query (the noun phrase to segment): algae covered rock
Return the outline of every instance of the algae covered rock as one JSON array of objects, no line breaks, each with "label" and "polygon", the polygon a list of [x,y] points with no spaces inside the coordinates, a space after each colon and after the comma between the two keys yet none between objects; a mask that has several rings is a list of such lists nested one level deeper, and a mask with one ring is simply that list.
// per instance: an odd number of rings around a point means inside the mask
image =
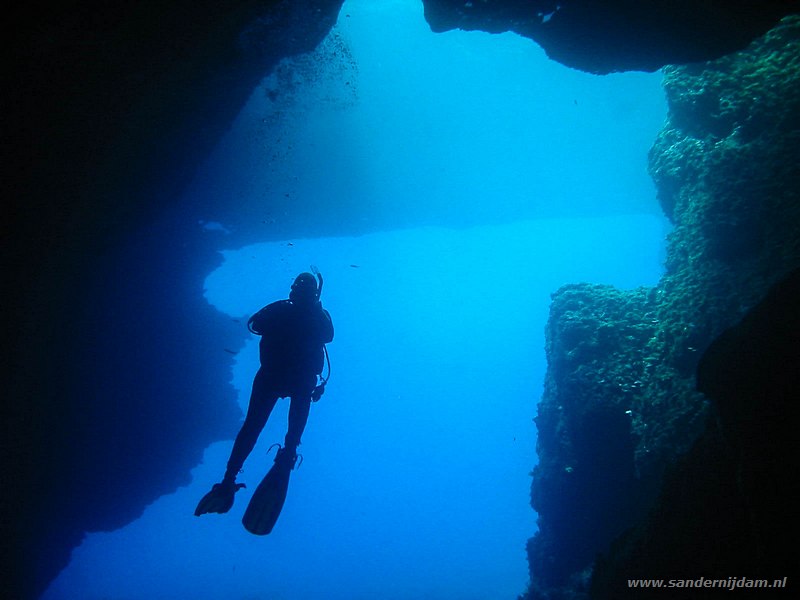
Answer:
[{"label": "algae covered rock", "polygon": [[533,578],[540,588],[560,585],[572,572],[587,566],[602,545],[629,526],[631,512],[638,503],[637,476],[634,461],[638,419],[632,410],[642,389],[642,382],[651,366],[646,345],[654,332],[654,300],[650,289],[621,291],[609,286],[577,284],[565,286],[555,293],[546,330],[546,345],[549,362],[544,395],[539,405],[536,421],[539,432],[537,447],[539,462],[534,471],[532,504],[539,514],[540,530],[528,545]]},{"label": "algae covered rock", "polygon": [[[650,153],[650,169],[664,211],[674,225],[668,243],[665,274],[655,288],[626,291],[586,284],[566,286],[554,295],[547,331],[548,374],[537,415],[539,464],[533,474],[532,504],[539,514],[539,533],[528,543],[531,583],[527,599],[614,598],[620,578],[644,548],[652,554],[647,565],[681,565],[683,548],[692,547],[691,560],[705,565],[726,548],[725,535],[731,539],[732,557],[753,540],[731,532],[749,527],[750,507],[758,504],[757,491],[746,498],[730,495],[736,488],[736,450],[722,442],[727,435],[706,425],[716,421],[719,398],[697,392],[696,373],[700,358],[717,338],[763,299],[769,289],[800,264],[800,17],[790,17],[741,52],[712,62],[665,68],[664,86],[668,100],[669,116]],[[618,538],[624,529],[636,526],[648,512],[652,520],[639,537]],[[596,555],[605,555],[596,581],[591,581]],[[670,542],[661,547],[648,541],[650,532]],[[755,566],[745,558],[741,564],[729,560],[728,566]],[[717,534],[702,523],[717,523]],[[769,451],[752,455],[773,456]]]},{"label": "algae covered rock", "polygon": [[713,400],[715,415],[690,451],[669,470],[661,494],[646,518],[614,542],[611,548],[597,561],[591,585],[591,598],[602,599],[662,597],[668,590],[630,590],[628,580],[660,578],[665,584],[716,580],[715,588],[683,590],[691,598],[719,597],[719,592],[757,586],[783,589],[788,575],[796,571],[796,556],[790,549],[795,544],[798,473],[795,426],[800,416],[800,405],[797,401],[800,383],[800,268],[771,288],[767,296],[738,323],[718,337],[703,356],[698,369],[698,387]]},{"label": "algae covered rock", "polygon": [[[675,226],[669,237],[665,275],[658,286],[657,369],[645,385],[651,403],[668,403],[673,409],[653,412],[645,443],[662,458],[663,449],[654,434],[663,435],[664,444],[676,443],[676,450],[684,451],[698,431],[685,429],[687,419],[697,426],[702,415],[701,401],[694,392],[694,372],[700,355],[717,335],[733,324],[763,297],[768,288],[800,263],[800,35],[800,17],[789,18],[744,51],[713,62],[666,69],[664,82],[669,108],[668,120],[650,152],[650,171],[656,183],[660,202]],[[644,470],[650,467],[640,451],[640,465]],[[657,470],[663,467],[661,463],[650,465]]]}]

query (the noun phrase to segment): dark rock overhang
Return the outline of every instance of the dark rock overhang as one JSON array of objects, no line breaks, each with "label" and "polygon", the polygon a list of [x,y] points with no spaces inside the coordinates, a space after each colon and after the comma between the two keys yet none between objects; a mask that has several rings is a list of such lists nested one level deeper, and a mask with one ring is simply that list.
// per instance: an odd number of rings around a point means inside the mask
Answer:
[{"label": "dark rock overhang", "polygon": [[665,65],[712,60],[741,49],[775,25],[781,17],[798,10],[798,2],[786,0],[712,0],[701,2],[691,0],[644,0],[637,2],[620,0],[424,0],[426,18],[434,31],[440,32],[452,29],[481,30],[493,33],[511,31],[534,40],[544,49],[549,57],[567,66],[597,74],[631,70],[654,71]]}]

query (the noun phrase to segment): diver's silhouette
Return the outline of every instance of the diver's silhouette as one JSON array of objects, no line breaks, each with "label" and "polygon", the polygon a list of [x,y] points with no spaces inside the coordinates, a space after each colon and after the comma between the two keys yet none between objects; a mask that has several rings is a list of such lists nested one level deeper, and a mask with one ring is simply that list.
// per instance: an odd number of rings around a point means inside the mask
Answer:
[{"label": "diver's silhouette", "polygon": [[[282,507],[289,475],[297,459],[296,450],[307,422],[312,398],[317,399],[324,389],[325,380],[318,386],[317,381],[323,370],[324,356],[324,345],[333,339],[333,327],[330,314],[321,307],[320,296],[323,278],[318,274],[319,284],[312,273],[300,273],[292,284],[289,299],[271,303],[252,316],[248,322],[248,329],[261,337],[259,349],[261,366],[255,376],[246,418],[235,440],[223,479],[200,501],[195,512],[197,516],[208,513],[225,513],[232,507],[235,493],[245,485],[236,482],[236,477],[253,448],[278,399],[287,396],[291,398],[285,446],[279,450],[273,467],[256,492],[246,515],[245,526],[254,533],[269,533]],[[279,481],[276,489],[264,490],[265,483],[275,488],[275,476]],[[251,526],[247,522],[260,518],[260,524]]]}]

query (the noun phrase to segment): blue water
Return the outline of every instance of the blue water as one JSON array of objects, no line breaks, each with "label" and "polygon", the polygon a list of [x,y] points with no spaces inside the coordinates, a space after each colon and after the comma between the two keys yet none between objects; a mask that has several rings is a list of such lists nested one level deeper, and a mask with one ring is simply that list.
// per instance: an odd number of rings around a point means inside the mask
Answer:
[{"label": "blue water", "polygon": [[[247,315],[286,294],[293,277],[314,263],[326,277],[322,301],[334,319],[336,338],[329,348],[333,371],[325,397],[314,406],[300,449],[306,460],[293,476],[286,506],[273,533],[262,539],[246,533],[239,523],[248,497],[271,463],[267,446],[284,438],[288,401],[279,403],[240,479],[248,484],[229,515],[192,516],[197,501],[223,473],[231,441],[209,446],[189,485],[152,503],[141,518],[118,532],[89,534],[44,598],[172,599],[484,599],[515,598],[528,584],[525,542],[534,533],[536,516],[529,505],[530,472],[536,461],[534,417],[545,368],[543,331],[551,293],[564,283],[587,281],[629,287],[654,284],[661,275],[665,229],[645,167],[647,153],[666,111],[657,75],[631,74],[601,78],[571,71],[547,60],[534,43],[513,36],[458,32],[430,34],[417,3],[347,1],[329,44],[344,42],[352,55],[347,61],[331,61],[297,80],[291,94],[276,103],[265,98],[276,77],[267,78],[187,193],[187,206],[203,206],[197,235],[217,236],[225,262],[205,280],[208,302],[244,325]],[[272,193],[331,215],[324,236],[276,238],[275,230],[292,230],[279,209],[267,215]],[[231,377],[244,411],[258,361],[256,336],[238,353]],[[261,213],[266,241],[239,248],[234,242],[238,216]],[[397,227],[374,227],[392,220]]]}]

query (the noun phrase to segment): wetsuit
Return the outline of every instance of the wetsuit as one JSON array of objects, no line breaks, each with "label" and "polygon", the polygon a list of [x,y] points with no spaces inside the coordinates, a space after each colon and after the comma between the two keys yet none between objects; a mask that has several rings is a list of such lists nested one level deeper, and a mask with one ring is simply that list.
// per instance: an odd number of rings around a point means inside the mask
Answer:
[{"label": "wetsuit", "polygon": [[293,454],[299,444],[308,419],[312,394],[317,382],[317,376],[322,372],[324,360],[323,345],[332,341],[334,332],[330,314],[317,302],[294,302],[290,300],[282,300],[268,305],[251,317],[249,324],[250,330],[261,336],[259,348],[261,365],[254,379],[246,418],[236,438],[227,467],[225,480],[233,481],[253,448],[278,399],[287,396],[291,398],[288,429],[285,439],[285,448]]}]

